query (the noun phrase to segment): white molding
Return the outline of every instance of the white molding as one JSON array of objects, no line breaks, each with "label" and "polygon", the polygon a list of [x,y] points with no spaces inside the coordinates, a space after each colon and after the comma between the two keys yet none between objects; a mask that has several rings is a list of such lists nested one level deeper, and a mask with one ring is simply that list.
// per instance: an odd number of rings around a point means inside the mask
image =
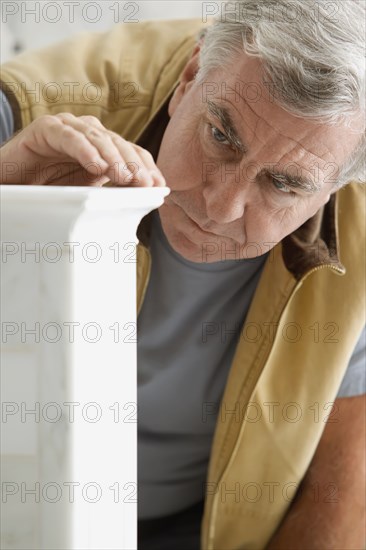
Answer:
[{"label": "white molding", "polygon": [[[2,352],[1,360],[3,413],[2,422],[2,549],[36,548],[40,550],[65,549],[136,549],[137,506],[136,501],[137,476],[136,371],[136,267],[134,251],[137,225],[144,215],[161,205],[169,190],[165,188],[123,188],[115,189],[79,187],[1,186],[2,264],[1,292]],[[74,483],[74,503],[70,497],[70,483]],[[101,496],[98,502],[90,503],[99,489]],[[40,488],[32,495],[25,491],[35,488],[37,482]],[[101,413],[100,421],[93,422],[94,415]],[[34,409],[36,414],[26,414],[25,409]]]}]

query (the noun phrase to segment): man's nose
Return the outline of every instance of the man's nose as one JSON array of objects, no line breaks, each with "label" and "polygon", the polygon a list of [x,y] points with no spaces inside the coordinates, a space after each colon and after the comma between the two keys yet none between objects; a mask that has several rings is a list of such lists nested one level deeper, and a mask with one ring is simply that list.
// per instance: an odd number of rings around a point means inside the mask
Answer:
[{"label": "man's nose", "polygon": [[206,205],[206,211],[209,218],[218,224],[226,224],[241,218],[243,216],[245,208],[245,190],[237,184],[230,185],[230,184],[219,182],[216,184],[210,183],[203,191],[203,195]]}]

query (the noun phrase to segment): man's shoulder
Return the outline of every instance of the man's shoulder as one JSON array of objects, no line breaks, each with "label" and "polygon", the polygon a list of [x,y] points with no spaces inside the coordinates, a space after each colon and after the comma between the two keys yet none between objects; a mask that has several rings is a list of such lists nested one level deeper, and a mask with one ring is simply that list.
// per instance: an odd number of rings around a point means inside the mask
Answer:
[{"label": "man's shoulder", "polygon": [[360,233],[360,237],[364,240],[366,239],[366,235],[364,230],[366,219],[366,182],[351,181],[337,192],[338,216],[340,229],[343,229],[343,225],[346,225],[349,231],[351,227]]},{"label": "man's shoulder", "polygon": [[[43,114],[56,114],[60,112],[70,112],[77,116],[86,115],[96,115],[105,126],[131,140],[137,129],[145,124],[151,114],[174,85],[191,53],[200,30],[204,25],[200,19],[148,21],[136,23],[118,23],[105,32],[85,32],[43,49],[23,53],[1,67],[2,87],[12,105],[15,122],[15,131],[27,125],[35,118]],[[136,120],[131,120],[131,109],[136,115]]]},{"label": "man's shoulder", "polygon": [[[114,27],[119,29],[123,32],[131,34],[131,36],[137,33],[144,32],[157,37],[156,46],[163,39],[173,42],[178,42],[186,36],[194,36],[199,33],[200,29],[212,23],[211,22],[205,23],[199,18],[190,18],[188,19],[164,19],[140,21],[134,24],[119,23]],[[161,34],[163,30],[165,34]]]}]

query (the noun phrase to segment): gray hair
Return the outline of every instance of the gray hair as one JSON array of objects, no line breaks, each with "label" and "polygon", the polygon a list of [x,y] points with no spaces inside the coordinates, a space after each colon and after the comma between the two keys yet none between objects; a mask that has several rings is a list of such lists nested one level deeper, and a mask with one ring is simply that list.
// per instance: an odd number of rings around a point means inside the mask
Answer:
[{"label": "gray hair", "polygon": [[[220,16],[200,35],[203,39],[200,55],[200,68],[195,80],[200,84],[207,80],[210,72],[226,65],[236,55],[244,51],[249,55],[259,57],[262,62],[267,85],[277,104],[296,116],[311,118],[329,124],[346,123],[356,116],[365,117],[365,32],[366,4],[364,0],[257,0],[238,0],[234,2],[223,2]],[[340,187],[352,179],[365,180],[366,133],[345,165],[340,168],[336,187]]]}]

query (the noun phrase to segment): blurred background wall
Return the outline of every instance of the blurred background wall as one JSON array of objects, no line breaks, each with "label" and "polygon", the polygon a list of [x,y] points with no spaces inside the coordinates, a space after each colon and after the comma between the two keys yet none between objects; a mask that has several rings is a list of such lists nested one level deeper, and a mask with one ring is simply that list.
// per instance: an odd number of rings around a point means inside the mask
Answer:
[{"label": "blurred background wall", "polygon": [[1,0],[0,4],[1,14],[1,63],[5,62],[24,50],[40,48],[82,31],[102,31],[119,22],[131,24],[148,19],[175,19],[180,18],[203,17],[203,11],[208,14],[215,10],[215,2],[205,2],[201,0],[145,0],[141,1],[101,0],[96,1],[82,0],[41,0],[37,1],[25,0]]}]

